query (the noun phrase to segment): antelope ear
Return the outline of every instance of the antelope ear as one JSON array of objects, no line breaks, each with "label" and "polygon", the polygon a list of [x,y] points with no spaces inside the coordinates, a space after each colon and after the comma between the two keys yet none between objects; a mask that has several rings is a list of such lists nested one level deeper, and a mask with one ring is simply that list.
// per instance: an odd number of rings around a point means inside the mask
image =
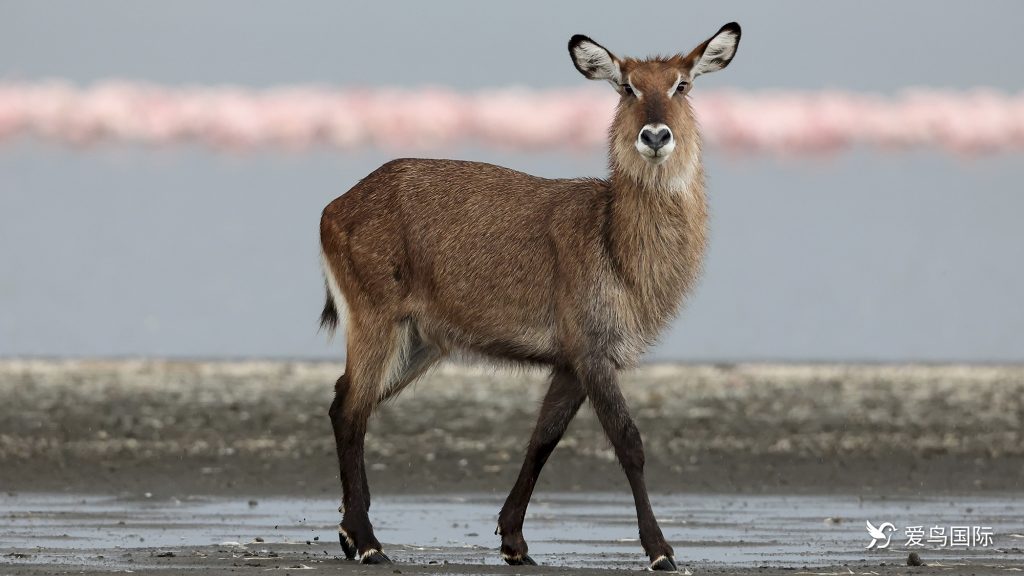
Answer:
[{"label": "antelope ear", "polygon": [[604,47],[583,35],[574,35],[570,40],[568,46],[569,52],[575,66],[586,78],[594,80],[606,80],[612,83],[617,88],[622,83],[620,61]]},{"label": "antelope ear", "polygon": [[717,33],[696,48],[685,59],[692,62],[690,77],[692,79],[702,74],[717,71],[726,67],[732,60],[737,50],[741,35],[741,27],[735,22],[730,22],[722,27]]}]

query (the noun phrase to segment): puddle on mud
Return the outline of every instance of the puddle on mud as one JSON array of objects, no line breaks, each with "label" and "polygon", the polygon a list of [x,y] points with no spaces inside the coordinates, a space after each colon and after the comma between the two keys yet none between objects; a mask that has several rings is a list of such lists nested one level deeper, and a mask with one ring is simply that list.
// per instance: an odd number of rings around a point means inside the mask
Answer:
[{"label": "puddle on mud", "polygon": [[[860,560],[902,563],[907,555],[905,527],[923,525],[926,536],[930,527],[974,526],[991,528],[994,542],[988,547],[913,548],[931,560],[1004,557],[1003,550],[1024,548],[1024,505],[1019,498],[987,496],[863,500],[855,497],[690,495],[653,497],[653,502],[666,537],[686,563],[756,566],[768,563],[775,566],[833,565]],[[270,550],[280,543],[307,543],[319,554],[339,555],[336,528],[339,517],[336,500],[265,498],[252,507],[247,499],[205,498],[163,500],[86,495],[20,494],[0,496],[0,539],[5,549],[62,552],[81,558],[89,550],[205,546],[236,542]],[[500,564],[493,528],[502,497],[487,495],[441,496],[381,496],[375,498],[371,514],[379,538],[395,560],[427,563],[431,560],[480,564]],[[625,494],[539,494],[531,505],[524,530],[533,557],[540,562],[568,566],[635,568],[643,562],[631,499]],[[864,526],[867,519],[878,525],[888,521],[897,527],[888,550],[865,551],[870,539]],[[251,545],[258,536],[266,542]]]}]

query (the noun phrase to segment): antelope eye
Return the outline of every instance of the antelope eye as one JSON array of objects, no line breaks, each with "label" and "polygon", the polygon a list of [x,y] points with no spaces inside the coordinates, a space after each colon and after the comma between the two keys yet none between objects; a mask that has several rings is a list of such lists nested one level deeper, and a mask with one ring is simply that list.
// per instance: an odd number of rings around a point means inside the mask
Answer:
[{"label": "antelope eye", "polygon": [[632,95],[635,93],[634,92],[632,88],[629,84],[622,84],[621,86],[626,94],[628,95]]},{"label": "antelope eye", "polygon": [[677,91],[680,92],[684,92],[689,84],[687,82],[683,81],[684,82],[680,82],[677,86]]}]

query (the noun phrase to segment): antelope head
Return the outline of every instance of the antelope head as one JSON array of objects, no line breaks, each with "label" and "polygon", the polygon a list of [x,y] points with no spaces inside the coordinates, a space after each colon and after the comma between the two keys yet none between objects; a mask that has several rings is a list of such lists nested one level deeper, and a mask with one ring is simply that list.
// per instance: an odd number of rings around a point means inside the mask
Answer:
[{"label": "antelope head", "polygon": [[620,97],[611,131],[611,160],[614,165],[642,182],[657,178],[659,171],[674,176],[696,161],[699,150],[698,134],[694,113],[687,97],[696,76],[725,68],[735,56],[741,34],[740,26],[734,22],[725,25],[714,35],[686,54],[643,59],[619,58],[598,43],[583,35],[574,35],[569,43],[569,51],[576,68],[588,79],[608,81],[619,93]]}]

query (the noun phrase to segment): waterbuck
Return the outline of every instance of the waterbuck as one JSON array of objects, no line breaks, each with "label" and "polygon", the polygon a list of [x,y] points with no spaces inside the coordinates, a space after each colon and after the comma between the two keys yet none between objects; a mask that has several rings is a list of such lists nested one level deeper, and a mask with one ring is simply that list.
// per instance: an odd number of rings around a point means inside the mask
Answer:
[{"label": "waterbuck", "polygon": [[700,138],[688,95],[695,77],[727,67],[735,53],[742,33],[738,24],[730,23],[686,55],[645,59],[620,59],[585,35],[572,36],[568,46],[575,67],[589,79],[609,81],[620,96],[610,134],[609,179],[545,179],[490,164],[449,160],[404,159],[387,162],[323,209],[320,232],[327,296],[320,323],[330,331],[337,327],[340,304],[347,304],[347,357],[329,412],[336,440],[343,496],[340,541],[346,557],[370,564],[388,562],[369,520],[370,497],[364,463],[364,437],[373,408],[397,394],[439,359],[461,353],[551,368],[551,380],[517,480],[499,514],[496,534],[501,535],[501,555],[510,565],[533,564],[522,531],[526,510],[542,467],[585,399],[589,399],[632,488],[641,542],[654,570],[676,570],[675,560],[652,511],[644,481],[644,456],[641,438],[618,385],[617,371],[633,366],[671,320],[699,275],[705,250],[707,215]]}]

